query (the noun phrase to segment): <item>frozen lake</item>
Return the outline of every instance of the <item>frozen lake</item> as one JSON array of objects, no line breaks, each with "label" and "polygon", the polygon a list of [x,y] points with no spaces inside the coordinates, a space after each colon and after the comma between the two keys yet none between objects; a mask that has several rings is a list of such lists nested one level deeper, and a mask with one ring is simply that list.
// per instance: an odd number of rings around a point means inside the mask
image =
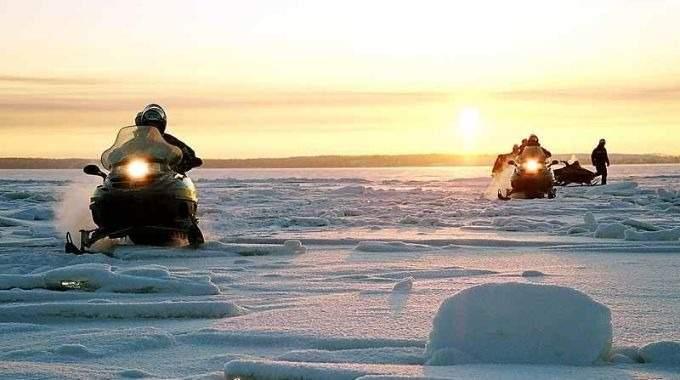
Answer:
[{"label": "frozen lake", "polygon": [[[194,378],[223,379],[226,371],[235,377],[252,374],[259,379],[352,379],[367,375],[405,376],[438,379],[495,378],[680,378],[680,364],[606,363],[585,367],[478,364],[425,367],[423,354],[437,309],[446,298],[473,285],[509,282],[557,285],[578,289],[611,309],[614,347],[640,347],[652,342],[680,340],[680,165],[612,166],[609,187],[561,187],[555,200],[515,200],[504,202],[484,197],[490,178],[486,167],[314,169],[200,170],[191,173],[200,192],[200,217],[208,242],[202,249],[137,247],[121,242],[108,253],[79,256],[63,254],[63,232],[89,225],[88,195],[100,180],[75,170],[0,170],[0,378]],[[91,287],[85,291],[55,291],[53,284],[62,280],[87,280]],[[394,293],[395,283],[412,278],[412,290]],[[538,271],[541,276],[521,276],[524,271]]]}]

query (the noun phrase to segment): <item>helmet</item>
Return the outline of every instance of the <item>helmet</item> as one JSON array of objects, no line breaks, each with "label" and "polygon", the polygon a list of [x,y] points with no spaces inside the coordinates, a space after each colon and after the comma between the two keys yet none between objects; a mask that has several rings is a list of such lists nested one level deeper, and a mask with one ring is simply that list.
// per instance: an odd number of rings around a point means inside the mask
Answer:
[{"label": "helmet", "polygon": [[517,144],[514,144],[512,150],[515,151],[519,149],[521,147]]},{"label": "helmet", "polygon": [[600,144],[604,145],[606,142],[606,141],[603,137],[601,140],[600,138],[599,144]]},{"label": "helmet", "polygon": [[534,134],[531,134],[529,137],[528,141],[531,142],[536,142],[536,144],[539,140],[538,137]]},{"label": "helmet", "polygon": [[135,124],[141,126],[153,126],[158,128],[161,133],[164,133],[167,123],[167,117],[165,112],[162,107],[156,104],[148,104],[142,111],[138,113],[135,119]]}]

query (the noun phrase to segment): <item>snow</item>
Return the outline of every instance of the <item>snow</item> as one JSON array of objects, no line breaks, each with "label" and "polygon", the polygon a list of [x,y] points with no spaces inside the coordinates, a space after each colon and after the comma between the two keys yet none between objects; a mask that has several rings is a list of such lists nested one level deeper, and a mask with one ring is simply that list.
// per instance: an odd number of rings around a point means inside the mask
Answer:
[{"label": "snow", "polygon": [[413,287],[414,279],[413,277],[406,277],[397,282],[393,287],[393,292],[402,293],[406,293],[411,291]]},{"label": "snow", "polygon": [[220,318],[237,316],[246,313],[245,309],[230,302],[209,301],[195,302],[179,302],[121,302],[93,303],[73,302],[45,303],[18,305],[0,306],[0,321],[21,321],[27,318],[87,318],[110,319],[128,319],[143,318],[156,319],[179,318]]},{"label": "snow", "polygon": [[121,293],[175,293],[193,295],[200,295],[219,294],[219,289],[211,283],[209,277],[180,278],[171,276],[168,269],[160,266],[133,268],[115,272],[110,265],[94,263],[92,264],[81,264],[63,267],[31,275],[0,275],[0,289],[10,289],[14,288],[27,289],[60,289],[65,283],[77,281],[85,283],[85,288],[91,291]]},{"label": "snow", "polygon": [[[208,242],[199,249],[137,246],[123,240],[110,244],[107,253],[76,256],[63,253],[63,232],[92,225],[88,207],[90,192],[101,180],[76,170],[0,171],[0,378],[82,379],[137,378],[224,379],[224,368],[243,369],[281,379],[296,373],[305,378],[361,377],[379,379],[678,378],[678,365],[672,362],[674,342],[680,341],[680,299],[676,296],[680,285],[680,241],[676,236],[680,226],[679,165],[671,166],[614,166],[611,171],[611,186],[559,188],[557,199],[497,201],[495,193],[488,200],[483,194],[489,183],[488,168],[451,168],[216,170],[192,170],[200,195],[199,217]],[[545,364],[488,364],[474,352],[450,345],[426,356],[426,348],[438,309],[449,297],[481,285],[504,284],[510,278],[521,283],[574,288],[611,308],[612,348],[596,365],[568,366]],[[511,307],[491,309],[511,322],[491,331],[510,334],[522,326],[508,313],[532,310],[530,304],[519,311]],[[536,339],[563,332],[568,326],[548,326]],[[572,303],[546,302],[548,311]],[[625,233],[605,233],[611,224]],[[475,314],[474,323],[485,322],[484,314]],[[566,355],[584,354],[581,345]],[[569,336],[582,338],[582,331]]]},{"label": "snow", "polygon": [[[540,285],[517,283],[482,284],[463,290],[445,301],[435,316],[426,355],[428,359],[440,365],[457,364],[463,359],[486,363],[507,363],[585,365],[593,364],[607,356],[612,343],[612,329],[609,309],[586,295],[573,289],[550,285]],[[445,354],[437,353],[445,349]]]},{"label": "snow", "polygon": [[365,252],[412,252],[432,250],[437,248],[422,244],[408,243],[400,241],[393,241],[389,242],[379,241],[360,241],[354,250]]},{"label": "snow", "polygon": [[680,342],[670,341],[663,341],[649,344],[644,346],[639,349],[639,355],[645,363],[663,364],[664,365],[680,366]]},{"label": "snow", "polygon": [[625,240],[634,241],[676,241],[680,239],[680,226],[672,229],[656,231],[642,231],[626,230],[624,234]]},{"label": "snow", "polygon": [[624,239],[626,235],[627,228],[624,224],[620,223],[602,223],[597,225],[594,235],[595,238]]},{"label": "snow", "polygon": [[245,378],[252,378],[260,380],[294,379],[307,380],[354,380],[364,375],[372,373],[356,368],[335,366],[331,364],[312,364],[281,361],[259,360],[235,360],[227,363],[224,369],[225,376],[227,380],[235,380]]},{"label": "snow", "polygon": [[332,351],[322,350],[300,350],[288,352],[276,358],[275,360],[293,362],[322,363],[353,363],[376,364],[403,364],[410,365],[423,364],[424,360],[422,347],[383,347],[382,348],[339,350]]}]

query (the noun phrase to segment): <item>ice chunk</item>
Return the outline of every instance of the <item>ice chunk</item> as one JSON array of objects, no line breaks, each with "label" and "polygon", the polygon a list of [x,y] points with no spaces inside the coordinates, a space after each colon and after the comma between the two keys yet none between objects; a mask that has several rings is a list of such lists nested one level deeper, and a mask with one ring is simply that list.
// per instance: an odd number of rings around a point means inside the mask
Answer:
[{"label": "ice chunk", "polygon": [[609,360],[611,363],[622,364],[630,364],[635,363],[635,361],[629,357],[625,355],[621,354],[614,354],[612,355],[611,355]]},{"label": "ice chunk", "polygon": [[594,233],[594,237],[597,238],[623,239],[625,238],[625,234],[628,229],[624,224],[620,223],[599,223]]},{"label": "ice chunk", "polygon": [[645,363],[651,363],[669,365],[677,366],[680,365],[680,342],[670,341],[662,341],[649,344],[640,348],[639,353],[640,357],[644,360]]},{"label": "ice chunk", "polygon": [[594,231],[597,227],[597,222],[595,217],[591,212],[587,212],[584,216],[584,221],[586,228],[590,230],[590,231]]},{"label": "ice chunk", "polygon": [[395,292],[406,293],[411,291],[413,287],[414,278],[410,276],[399,281],[395,284],[393,288],[393,292]]},{"label": "ice chunk", "polygon": [[657,191],[658,198],[664,201],[671,202],[675,200],[678,196],[678,192],[672,190],[660,188]]},{"label": "ice chunk", "polygon": [[462,291],[444,301],[434,319],[426,354],[428,360],[438,359],[437,364],[448,364],[442,357],[447,358],[439,350],[456,349],[483,363],[516,363],[539,364],[588,365],[607,358],[612,340],[612,329],[610,312],[608,308],[576,290],[560,286],[514,283],[481,284]]},{"label": "ice chunk", "polygon": [[89,263],[63,267],[35,274],[23,275],[8,274],[0,276],[0,289],[20,288],[25,289],[65,289],[69,288],[119,293],[175,293],[191,295],[210,295],[219,294],[219,288],[213,284],[208,276],[192,277],[172,277],[167,268],[158,266],[123,270],[119,272],[114,272],[111,266],[105,264]]},{"label": "ice chunk", "polygon": [[85,358],[90,357],[94,357],[99,356],[89,350],[86,346],[79,344],[64,344],[54,348],[53,352],[60,355]]},{"label": "ice chunk", "polygon": [[437,249],[434,247],[422,244],[408,243],[397,241],[360,241],[355,249],[356,251],[369,252],[403,252],[424,251]]},{"label": "ice chunk", "polygon": [[[625,356],[629,358],[633,362],[642,363],[643,361],[639,354],[639,348],[635,346],[620,346],[616,347],[613,347],[610,354],[611,355],[610,360],[611,362],[615,362],[615,356]],[[617,359],[624,361],[618,361],[622,363],[626,360],[619,358]]]},{"label": "ice chunk", "polygon": [[523,272],[522,272],[521,276],[524,277],[539,277],[544,276],[546,275],[542,272],[535,270],[528,270]]},{"label": "ice chunk", "polygon": [[625,240],[634,241],[676,241],[680,239],[680,227],[675,227],[677,228],[667,230],[653,231],[643,231],[625,230]]},{"label": "ice chunk", "polygon": [[295,216],[293,217],[289,217],[283,220],[280,224],[284,227],[298,226],[303,227],[319,227],[331,225],[328,219],[320,217],[311,217]]},{"label": "ice chunk", "polygon": [[245,244],[223,243],[219,243],[221,249],[243,256],[256,256],[279,255],[289,255],[302,254],[306,253],[307,249],[299,240],[285,240],[283,245],[269,244]]}]

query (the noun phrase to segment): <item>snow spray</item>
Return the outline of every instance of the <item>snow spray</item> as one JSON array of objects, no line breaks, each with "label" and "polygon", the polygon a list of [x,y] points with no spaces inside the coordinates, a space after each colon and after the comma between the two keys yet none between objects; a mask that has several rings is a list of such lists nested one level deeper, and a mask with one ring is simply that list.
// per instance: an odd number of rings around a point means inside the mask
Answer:
[{"label": "snow spray", "polygon": [[[96,185],[86,182],[71,182],[61,191],[60,200],[55,206],[54,211],[56,219],[55,223],[58,231],[63,235],[70,231],[75,245],[79,248],[81,242],[80,229],[86,229],[87,230],[97,228],[92,219],[91,212],[89,208],[92,191],[90,190]],[[99,251],[105,251],[111,248],[115,245],[115,241],[108,239],[103,239],[93,246],[93,249]]]},{"label": "snow spray", "polygon": [[514,171],[514,167],[510,165],[505,165],[502,171],[495,174],[492,178],[491,182],[485,191],[484,194],[485,197],[490,200],[497,199],[499,189],[504,195],[507,190],[511,188],[511,178]]}]

